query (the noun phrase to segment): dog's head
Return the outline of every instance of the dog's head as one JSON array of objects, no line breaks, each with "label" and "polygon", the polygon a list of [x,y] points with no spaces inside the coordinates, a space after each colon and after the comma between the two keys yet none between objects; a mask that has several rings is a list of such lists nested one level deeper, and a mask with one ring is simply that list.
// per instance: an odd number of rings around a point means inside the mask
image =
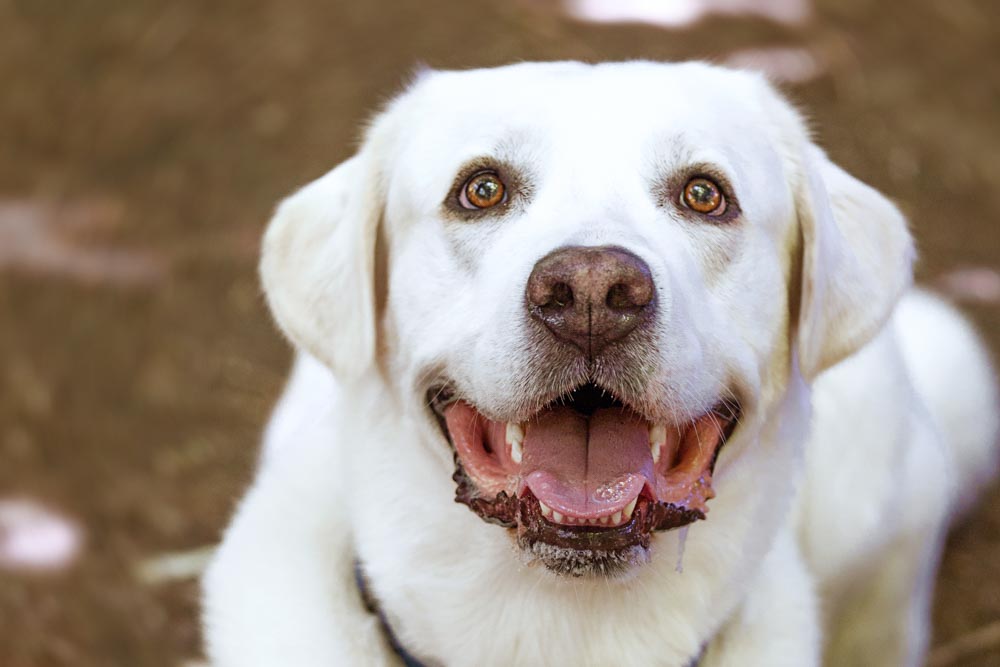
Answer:
[{"label": "dog's head", "polygon": [[347,384],[359,376],[378,377],[444,453],[453,453],[458,499],[486,521],[512,530],[523,550],[559,573],[616,573],[646,559],[653,534],[705,518],[732,449],[754,450],[756,426],[776,409],[792,377],[811,378],[863,345],[881,327],[910,276],[911,243],[902,217],[886,199],[833,165],[810,141],[799,116],[758,76],[702,65],[555,63],[424,75],[375,119],[358,154],[282,203],[267,233],[262,264],[263,283],[278,323],[295,343],[326,363]]}]

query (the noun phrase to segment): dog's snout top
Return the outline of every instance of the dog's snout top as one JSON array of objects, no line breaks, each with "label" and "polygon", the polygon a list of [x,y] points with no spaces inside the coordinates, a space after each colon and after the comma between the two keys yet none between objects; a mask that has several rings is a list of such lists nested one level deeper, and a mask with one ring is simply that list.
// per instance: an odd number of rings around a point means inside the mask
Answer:
[{"label": "dog's snout top", "polygon": [[526,297],[530,314],[540,321],[560,340],[573,344],[586,354],[595,355],[608,345],[624,338],[643,322],[652,318],[655,312],[656,292],[649,267],[641,258],[623,248],[612,246],[586,247],[575,246],[557,249],[537,262],[527,282]]}]

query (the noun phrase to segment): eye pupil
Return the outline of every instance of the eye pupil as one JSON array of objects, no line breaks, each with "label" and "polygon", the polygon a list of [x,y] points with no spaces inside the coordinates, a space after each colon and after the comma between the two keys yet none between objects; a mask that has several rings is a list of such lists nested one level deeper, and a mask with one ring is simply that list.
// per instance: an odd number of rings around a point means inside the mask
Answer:
[{"label": "eye pupil", "polygon": [[704,184],[699,183],[693,185],[691,189],[691,196],[698,204],[711,204],[714,197],[714,193],[711,188]]},{"label": "eye pupil", "polygon": [[499,184],[492,180],[485,180],[485,179],[476,184],[476,195],[483,200],[488,200],[492,198],[499,189]]}]

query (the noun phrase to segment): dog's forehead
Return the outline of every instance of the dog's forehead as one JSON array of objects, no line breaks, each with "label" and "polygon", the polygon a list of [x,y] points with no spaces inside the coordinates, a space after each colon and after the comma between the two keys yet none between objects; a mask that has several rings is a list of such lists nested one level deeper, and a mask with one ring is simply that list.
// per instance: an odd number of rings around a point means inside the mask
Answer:
[{"label": "dog's forehead", "polygon": [[609,154],[631,155],[648,149],[651,140],[661,139],[663,144],[680,143],[717,149],[760,142],[762,130],[772,123],[764,106],[767,86],[757,75],[701,64],[622,63],[594,65],[575,63],[531,63],[493,69],[431,73],[418,82],[411,91],[418,123],[407,130],[421,155],[429,150],[463,153],[485,152],[496,146],[519,141],[533,144],[535,148],[558,146],[563,153],[598,148]]},{"label": "dog's forehead", "polygon": [[737,190],[744,212],[763,212],[788,194],[775,184],[785,180],[786,140],[798,118],[760,75],[698,63],[672,64],[637,62],[594,65],[575,63],[531,63],[484,70],[430,72],[421,77],[397,103],[393,115],[396,141],[385,167],[390,184],[390,209],[436,211],[446,193],[452,190],[456,178],[476,164],[505,163],[551,193],[585,192],[588,202],[579,199],[579,206],[597,206],[620,197],[644,196],[652,185],[699,166],[724,175]]}]

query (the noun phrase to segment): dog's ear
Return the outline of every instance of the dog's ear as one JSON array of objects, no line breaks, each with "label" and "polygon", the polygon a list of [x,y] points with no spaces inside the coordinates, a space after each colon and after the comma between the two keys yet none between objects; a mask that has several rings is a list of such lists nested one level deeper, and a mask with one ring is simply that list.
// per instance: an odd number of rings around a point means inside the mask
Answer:
[{"label": "dog's ear", "polygon": [[890,316],[901,293],[912,282],[913,242],[902,214],[887,198],[833,164],[819,148],[808,145],[796,201],[802,240],[802,284],[797,337],[797,353],[801,372],[809,380],[862,347],[880,330]]},{"label": "dog's ear", "polygon": [[373,362],[376,335],[374,283],[376,235],[383,208],[383,196],[373,142],[370,138],[356,155],[284,200],[278,207],[263,239],[260,274],[270,307],[279,326],[294,343],[325,363],[338,375],[350,377],[360,373]]}]

